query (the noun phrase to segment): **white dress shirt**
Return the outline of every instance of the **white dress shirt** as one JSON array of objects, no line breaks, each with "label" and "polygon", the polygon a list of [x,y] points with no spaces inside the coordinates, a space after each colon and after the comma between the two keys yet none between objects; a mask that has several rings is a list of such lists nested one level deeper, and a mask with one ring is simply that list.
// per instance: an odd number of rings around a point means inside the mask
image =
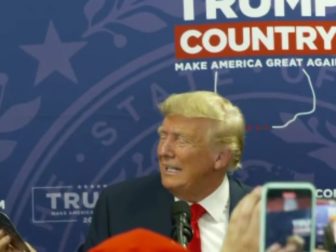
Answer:
[{"label": "white dress shirt", "polygon": [[229,216],[229,181],[226,175],[220,186],[211,194],[199,202],[198,202],[207,212],[200,218],[198,222],[200,230],[202,252],[219,252],[223,245],[223,241],[226,234],[228,224]]}]

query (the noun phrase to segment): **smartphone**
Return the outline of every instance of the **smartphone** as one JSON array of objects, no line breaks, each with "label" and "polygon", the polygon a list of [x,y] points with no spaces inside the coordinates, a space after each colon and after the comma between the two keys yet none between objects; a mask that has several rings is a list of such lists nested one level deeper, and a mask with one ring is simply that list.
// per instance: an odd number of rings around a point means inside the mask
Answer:
[{"label": "smartphone", "polygon": [[30,250],[24,241],[21,236],[17,231],[14,225],[8,216],[4,213],[0,211],[0,229],[5,230],[3,231],[11,237],[11,243],[10,243],[13,248],[23,252],[30,252]]},{"label": "smartphone", "polygon": [[317,248],[324,249],[328,251],[332,251],[336,246],[336,200],[332,199],[317,199],[316,210],[316,244]]},{"label": "smartphone", "polygon": [[315,203],[316,205],[315,189],[312,184],[303,182],[273,182],[265,184],[262,189],[261,214],[260,223],[261,221],[260,252],[275,251],[279,250],[281,247],[284,251],[303,252],[310,252],[314,251],[315,243]]}]

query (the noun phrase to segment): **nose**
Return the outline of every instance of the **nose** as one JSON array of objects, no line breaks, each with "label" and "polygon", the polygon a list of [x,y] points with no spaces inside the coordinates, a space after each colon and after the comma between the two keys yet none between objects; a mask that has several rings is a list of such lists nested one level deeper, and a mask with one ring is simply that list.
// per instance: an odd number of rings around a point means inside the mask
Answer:
[{"label": "nose", "polygon": [[160,139],[159,142],[158,146],[157,151],[159,158],[169,158],[174,157],[174,149],[173,144],[170,138],[168,137],[164,139]]}]

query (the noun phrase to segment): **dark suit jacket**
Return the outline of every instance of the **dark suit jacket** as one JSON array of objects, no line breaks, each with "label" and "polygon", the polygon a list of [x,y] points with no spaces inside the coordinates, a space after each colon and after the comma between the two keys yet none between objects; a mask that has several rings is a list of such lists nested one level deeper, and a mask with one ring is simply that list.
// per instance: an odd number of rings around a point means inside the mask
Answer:
[{"label": "dark suit jacket", "polygon": [[[139,227],[143,227],[167,236],[169,237],[172,227],[170,214],[171,208],[174,198],[161,184],[160,175],[156,174],[138,179],[121,183],[117,185],[113,185],[109,187],[102,192],[96,205],[92,219],[92,223],[89,230],[84,246],[84,252],[90,248],[111,236]],[[230,198],[230,213],[242,197],[251,190],[250,188],[229,176]]]}]

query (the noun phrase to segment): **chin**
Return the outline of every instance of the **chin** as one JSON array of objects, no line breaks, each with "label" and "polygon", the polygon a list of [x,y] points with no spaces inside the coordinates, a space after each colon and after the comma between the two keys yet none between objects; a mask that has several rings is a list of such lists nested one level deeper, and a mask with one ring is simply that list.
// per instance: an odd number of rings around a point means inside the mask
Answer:
[{"label": "chin", "polygon": [[161,182],[163,186],[167,189],[171,188],[172,187],[173,187],[174,182],[169,178],[165,177],[167,176],[162,176],[161,174]]},{"label": "chin", "polygon": [[161,182],[164,188],[165,188],[170,191],[175,191],[173,190],[179,187],[177,182],[176,179],[177,178],[170,178],[165,176],[161,176]]},{"label": "chin", "polygon": [[179,183],[178,184],[176,180],[169,179],[165,179],[163,178],[162,177],[161,182],[164,188],[174,195],[176,197],[181,198],[179,199],[184,200],[184,196],[183,198],[184,192],[184,188],[183,184]]}]

